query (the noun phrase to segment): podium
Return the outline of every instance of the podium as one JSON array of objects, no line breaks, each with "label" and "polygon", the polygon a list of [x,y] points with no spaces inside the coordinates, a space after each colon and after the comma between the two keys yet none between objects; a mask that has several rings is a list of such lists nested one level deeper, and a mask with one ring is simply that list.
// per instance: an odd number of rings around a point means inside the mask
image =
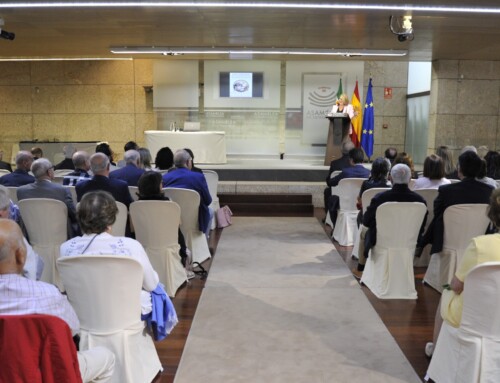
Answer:
[{"label": "podium", "polygon": [[342,143],[349,139],[350,121],[350,116],[346,113],[335,113],[325,116],[329,121],[329,125],[327,141],[324,164],[325,166],[329,166],[332,160],[336,159],[341,158],[342,154]]}]

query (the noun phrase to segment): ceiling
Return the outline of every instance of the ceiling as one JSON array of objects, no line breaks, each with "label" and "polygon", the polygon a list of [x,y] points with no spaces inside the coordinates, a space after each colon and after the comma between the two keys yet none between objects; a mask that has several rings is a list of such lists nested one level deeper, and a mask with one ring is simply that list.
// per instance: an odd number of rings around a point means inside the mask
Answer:
[{"label": "ceiling", "polygon": [[[438,59],[451,59],[500,60],[500,13],[492,14],[415,11],[319,9],[200,7],[144,7],[18,8],[0,3],[0,15],[5,21],[4,30],[17,33],[14,41],[0,39],[0,58],[117,57],[110,52],[110,46],[217,47],[343,49],[381,49],[408,50],[408,56],[386,59],[395,60],[427,61]],[[389,15],[400,17],[411,13],[414,32],[414,41],[399,42],[397,38],[389,29]],[[500,9],[498,0],[441,0],[440,6],[455,6],[486,7]],[[252,56],[263,59],[320,59],[326,57],[308,56],[287,57],[277,56]],[[129,54],[124,57],[145,58],[161,58],[161,55],[135,55]],[[181,58],[228,58],[228,55],[208,56],[186,56]],[[413,4],[437,6],[436,1],[425,0]],[[402,4],[397,0],[381,0],[385,4]],[[381,3],[373,0],[356,3],[360,4]]]}]

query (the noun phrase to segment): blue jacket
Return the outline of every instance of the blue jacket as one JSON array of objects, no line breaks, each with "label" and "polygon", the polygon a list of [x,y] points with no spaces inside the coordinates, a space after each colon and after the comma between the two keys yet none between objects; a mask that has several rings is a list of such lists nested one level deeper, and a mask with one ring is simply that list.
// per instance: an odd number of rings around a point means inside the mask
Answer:
[{"label": "blue jacket", "polygon": [[355,164],[357,165],[347,167],[342,170],[342,172],[333,178],[327,180],[328,186],[332,187],[337,186],[340,180],[346,178],[370,178],[370,170],[365,168],[362,164]]},{"label": "blue jacket", "polygon": [[138,181],[141,176],[145,172],[144,169],[139,168],[132,164],[128,164],[124,167],[110,172],[109,177],[111,179],[117,179],[125,181],[129,186],[138,186]]},{"label": "blue jacket", "polygon": [[208,207],[212,201],[206,180],[202,173],[194,172],[186,168],[177,168],[163,175],[163,186],[165,187],[190,189],[198,192],[200,196],[199,217],[199,230],[205,233],[209,225],[210,215]]},{"label": "blue jacket", "polygon": [[28,184],[35,182],[35,178],[25,171],[24,170],[16,169],[15,171],[9,174],[3,175],[5,176],[0,177],[0,185],[16,187],[22,186]]},{"label": "blue jacket", "polygon": [[124,203],[128,207],[133,201],[129,191],[127,183],[124,181],[115,179],[111,179],[105,176],[100,175],[96,175],[91,179],[87,180],[78,182],[75,188],[77,195],[77,201],[80,201],[83,195],[88,192],[93,191],[98,191],[100,190],[108,192],[116,199],[114,200]]}]

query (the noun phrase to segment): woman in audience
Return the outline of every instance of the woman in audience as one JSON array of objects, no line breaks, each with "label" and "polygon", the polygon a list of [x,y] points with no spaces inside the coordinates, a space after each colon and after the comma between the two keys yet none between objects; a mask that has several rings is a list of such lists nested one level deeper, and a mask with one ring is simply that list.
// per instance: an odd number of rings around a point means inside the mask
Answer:
[{"label": "woman in audience", "polygon": [[454,165],[452,152],[449,150],[447,146],[441,146],[437,148],[436,153],[443,161],[444,167],[444,171],[445,177],[447,177],[455,171],[455,165]]},{"label": "woman in audience", "polygon": [[499,153],[495,151],[489,151],[484,158],[486,160],[487,168],[487,176],[495,180],[496,180],[500,179],[500,153]]},{"label": "woman in audience", "polygon": [[414,169],[414,166],[413,161],[410,155],[409,155],[405,152],[402,152],[398,153],[392,165],[393,166],[397,164],[403,164],[407,165],[410,169],[411,170],[412,178],[418,178],[418,176]]},{"label": "woman in audience", "polygon": [[442,158],[435,154],[431,154],[424,159],[423,177],[418,178],[413,185],[413,190],[420,189],[430,188],[431,189],[436,189],[440,186],[446,184],[450,184],[450,181],[444,177],[444,164]]},{"label": "woman in audience", "polygon": [[478,176],[476,177],[477,181],[479,181],[488,185],[492,186],[493,188],[497,188],[497,184],[495,180],[487,176],[487,164],[485,160],[481,158],[481,167]]},{"label": "woman in audience", "polygon": [[[500,233],[494,234],[483,235],[472,239],[459,264],[456,272],[448,288],[443,291],[440,303],[437,310],[435,321],[433,341],[426,344],[425,351],[427,356],[431,357],[439,334],[443,320],[453,327],[460,327],[463,304],[463,298],[462,294],[466,277],[473,268],[478,265],[487,262],[500,262]],[[491,195],[487,216],[496,227],[500,229],[500,189],[495,189]]]},{"label": "woman in audience", "polygon": [[152,170],[151,162],[152,160],[151,154],[148,148],[138,148],[137,151],[139,152],[140,156],[140,164],[143,169],[147,171]]},{"label": "woman in audience", "polygon": [[[162,190],[162,176],[159,172],[153,171],[146,171],[140,178],[138,182],[138,194],[139,200],[154,200],[169,201],[169,198],[165,196]],[[180,248],[179,252],[183,266],[189,268],[188,262],[187,260],[191,250],[187,249],[184,237],[179,227],[178,234],[178,241]],[[194,273],[187,269],[188,276],[190,278],[194,277]]]},{"label": "woman in audience", "polygon": [[172,168],[173,166],[173,160],[174,156],[172,150],[168,147],[162,147],[157,153],[155,160],[155,164],[156,170],[168,170]]},{"label": "woman in audience", "polygon": [[373,188],[390,188],[391,184],[388,179],[388,175],[390,167],[390,163],[388,159],[382,157],[378,157],[373,161],[371,170],[371,174],[368,180],[363,181],[360,190],[359,194],[357,198],[357,206],[360,211],[358,215],[357,221],[359,226],[362,220],[362,194],[367,190]]},{"label": "woman in audience", "polygon": [[144,249],[138,241],[127,237],[115,237],[110,234],[111,228],[115,221],[118,210],[115,200],[110,193],[102,191],[97,191],[84,194],[79,204],[77,214],[77,218],[84,236],[75,237],[70,240],[63,243],[60,251],[61,257],[81,255],[117,255],[129,257],[135,259],[142,265],[144,274],[143,281],[143,293],[141,296],[141,303],[143,303],[143,314],[151,313],[151,307],[150,292],[156,288],[159,282],[158,274],[154,270]]}]

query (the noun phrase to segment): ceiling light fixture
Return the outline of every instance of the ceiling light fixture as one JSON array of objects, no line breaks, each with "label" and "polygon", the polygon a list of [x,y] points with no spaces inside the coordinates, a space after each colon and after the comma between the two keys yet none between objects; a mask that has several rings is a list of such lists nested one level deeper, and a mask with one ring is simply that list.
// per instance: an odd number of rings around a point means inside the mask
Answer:
[{"label": "ceiling light fixture", "polygon": [[357,10],[369,10],[404,11],[427,12],[466,13],[489,13],[500,14],[500,7],[478,7],[442,6],[410,5],[381,4],[377,5],[364,4],[326,3],[292,3],[280,2],[274,3],[270,2],[266,3],[240,2],[197,2],[187,1],[169,2],[165,1],[151,2],[142,2],[138,1],[124,2],[81,2],[12,2],[0,4],[0,9],[13,8],[96,8],[100,7],[117,8],[143,8],[147,7],[166,8],[270,8],[293,9],[328,9]]},{"label": "ceiling light fixture", "polygon": [[135,46],[133,47],[111,47],[110,52],[114,54],[157,54],[170,56],[195,54],[204,55],[223,54],[236,55],[234,54],[249,55],[311,55],[344,56],[348,57],[355,56],[397,56],[401,57],[407,55],[407,50],[395,50],[345,49],[311,49],[305,48],[301,49],[293,48],[223,48],[214,47],[212,48],[202,47],[161,47]]}]

